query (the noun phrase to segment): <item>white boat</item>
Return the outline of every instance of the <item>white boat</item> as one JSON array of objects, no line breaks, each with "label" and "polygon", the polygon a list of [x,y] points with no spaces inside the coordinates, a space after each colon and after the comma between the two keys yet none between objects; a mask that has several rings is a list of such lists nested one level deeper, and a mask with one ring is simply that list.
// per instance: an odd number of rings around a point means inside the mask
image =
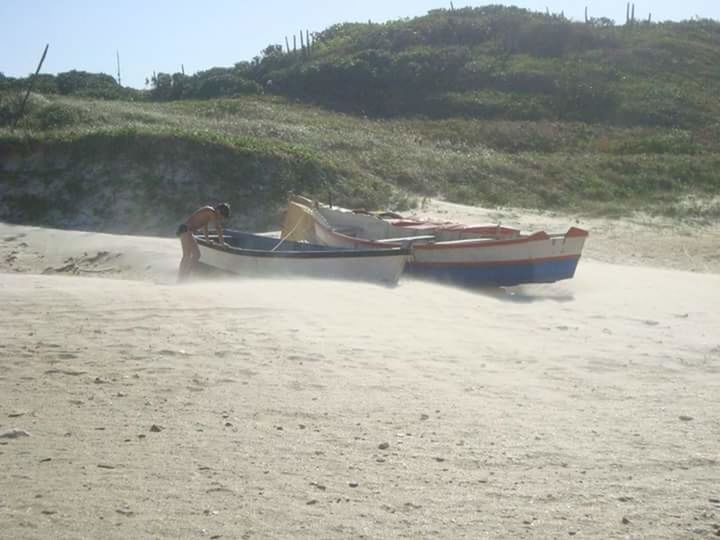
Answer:
[{"label": "white boat", "polygon": [[212,238],[208,242],[202,235],[195,236],[201,253],[200,262],[201,264],[223,272],[250,277],[296,276],[364,281],[388,284],[396,284],[410,255],[410,249],[396,246],[388,246],[383,249],[369,249],[359,250],[351,248],[332,247],[288,240],[230,230],[224,230],[224,245],[219,244]]},{"label": "white boat", "polygon": [[546,283],[573,278],[588,232],[571,226],[566,233],[550,234],[542,231],[527,235],[517,229],[495,225],[466,225],[455,223],[442,223],[410,219],[391,213],[374,214],[323,205],[306,198],[294,196],[289,203],[283,227],[283,235],[296,240],[301,239],[330,246],[360,249],[383,248],[390,246],[413,246],[413,257],[406,268],[408,272],[429,278],[472,285],[515,285],[525,283]]}]

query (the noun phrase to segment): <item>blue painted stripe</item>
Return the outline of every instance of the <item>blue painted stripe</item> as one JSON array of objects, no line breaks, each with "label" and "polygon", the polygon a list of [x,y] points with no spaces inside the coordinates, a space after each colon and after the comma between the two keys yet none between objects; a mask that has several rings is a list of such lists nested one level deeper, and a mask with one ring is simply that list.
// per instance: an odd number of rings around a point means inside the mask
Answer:
[{"label": "blue painted stripe", "polygon": [[526,261],[519,263],[512,263],[497,265],[446,265],[424,265],[416,263],[410,263],[407,267],[407,272],[415,276],[468,285],[479,286],[510,286],[525,283],[546,283],[573,278],[580,256],[574,258],[554,260],[546,260],[538,262]]}]

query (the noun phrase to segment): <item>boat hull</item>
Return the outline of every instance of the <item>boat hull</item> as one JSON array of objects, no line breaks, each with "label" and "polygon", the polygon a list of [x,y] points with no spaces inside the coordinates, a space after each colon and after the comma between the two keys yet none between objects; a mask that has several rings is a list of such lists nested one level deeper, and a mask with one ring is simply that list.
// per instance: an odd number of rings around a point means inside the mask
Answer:
[{"label": "boat hull", "polygon": [[[509,286],[527,283],[547,283],[573,278],[587,237],[587,231],[572,227],[566,233],[549,235],[543,232],[527,235],[505,233],[500,235],[439,242],[421,241],[413,245],[413,256],[406,268],[406,272],[419,277],[472,286]],[[359,249],[379,248],[394,245],[413,244],[411,237],[405,242],[391,243],[343,234],[332,227],[347,226],[350,221],[356,227],[365,220],[374,220],[370,217],[339,214],[337,224],[332,211],[324,208],[321,219],[314,222],[314,238],[318,243],[331,246]],[[373,225],[377,229],[386,224]],[[397,233],[396,228],[386,234]]]},{"label": "boat hull", "polygon": [[417,277],[471,286],[511,286],[529,283],[550,283],[574,277],[580,256],[570,256],[568,257],[559,257],[543,260],[514,261],[496,262],[485,264],[474,263],[470,264],[453,264],[449,263],[425,264],[414,262],[407,266],[406,272]]},{"label": "boat hull", "polygon": [[223,272],[248,277],[303,277],[373,282],[391,285],[396,284],[403,271],[409,255],[410,251],[391,247],[383,251],[371,250],[331,249],[325,246],[315,246],[293,242],[278,246],[279,240],[242,233],[244,242],[252,235],[250,247],[244,248],[232,245],[234,233],[237,244],[237,233],[231,232],[226,239],[229,245],[223,246],[197,238],[201,256],[199,260],[202,264]]},{"label": "boat hull", "polygon": [[578,229],[570,229],[566,234],[550,236],[544,233],[506,240],[485,239],[472,241],[439,243],[416,246],[413,258],[406,271],[418,276],[476,286],[509,286],[527,283],[547,283],[573,278],[584,246],[586,233]]}]

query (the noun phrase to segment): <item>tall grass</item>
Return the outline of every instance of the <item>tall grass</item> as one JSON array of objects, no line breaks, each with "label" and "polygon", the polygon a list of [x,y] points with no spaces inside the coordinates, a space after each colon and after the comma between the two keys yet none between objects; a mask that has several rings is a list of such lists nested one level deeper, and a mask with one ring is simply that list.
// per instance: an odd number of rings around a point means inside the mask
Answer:
[{"label": "tall grass", "polygon": [[[110,102],[57,97],[36,100],[18,130],[0,126],[0,159],[13,157],[13,167],[0,167],[0,184],[13,182],[15,196],[26,196],[18,186],[23,180],[45,176],[53,171],[61,181],[96,168],[98,185],[117,183],[118,158],[132,167],[135,186],[154,183],[170,190],[173,212],[180,212],[184,200],[200,201],[205,193],[232,199],[239,211],[257,216],[281,206],[287,191],[303,191],[324,197],[331,191],[338,204],[401,208],[412,206],[416,197],[436,196],[455,201],[496,206],[510,205],[598,213],[620,213],[641,209],[673,215],[709,215],[704,206],[680,204],[689,198],[711,199],[720,193],[720,156],[717,127],[696,130],[642,127],[626,128],[570,122],[454,119],[444,120],[410,119],[376,120],[335,113],[273,97],[251,97],[193,102],[153,103]],[[163,198],[149,188],[136,189],[135,196],[163,205]],[[191,178],[179,181],[178,163],[185,166]],[[188,182],[210,186],[207,190],[187,188]],[[41,202],[36,202],[45,214],[51,211]],[[61,156],[73,156],[71,166]],[[115,169],[102,166],[114,161]]]}]

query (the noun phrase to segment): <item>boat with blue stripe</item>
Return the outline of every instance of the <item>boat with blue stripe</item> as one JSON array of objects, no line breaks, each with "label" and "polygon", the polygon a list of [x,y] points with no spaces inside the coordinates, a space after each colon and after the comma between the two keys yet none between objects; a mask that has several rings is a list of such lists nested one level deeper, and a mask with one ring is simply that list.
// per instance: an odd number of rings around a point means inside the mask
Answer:
[{"label": "boat with blue stripe", "polygon": [[322,205],[310,199],[294,196],[289,202],[283,226],[283,236],[330,246],[360,249],[386,248],[390,246],[412,246],[413,253],[405,272],[421,277],[472,286],[510,286],[528,283],[549,283],[574,277],[588,232],[572,226],[565,233],[549,234],[543,231],[526,234],[517,229],[499,225],[467,225],[455,223],[440,223],[406,218],[393,213],[371,213]]}]

